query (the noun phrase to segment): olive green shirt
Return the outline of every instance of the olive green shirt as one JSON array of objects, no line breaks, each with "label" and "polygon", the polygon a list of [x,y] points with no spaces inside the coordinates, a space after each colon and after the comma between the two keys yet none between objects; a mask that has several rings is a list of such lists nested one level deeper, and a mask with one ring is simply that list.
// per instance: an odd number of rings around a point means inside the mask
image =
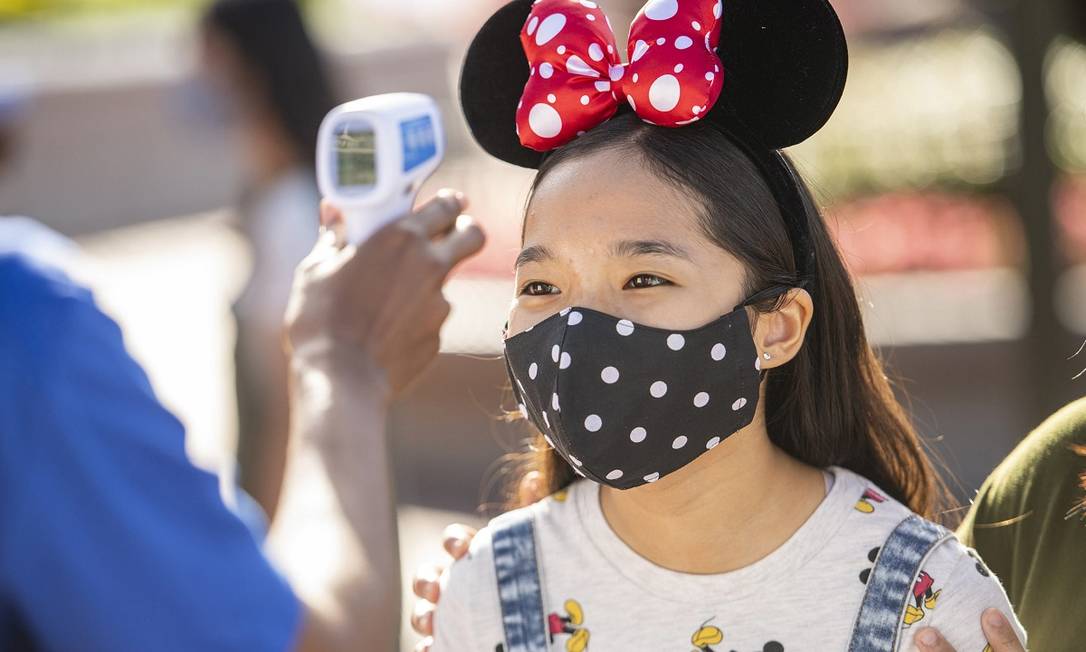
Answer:
[{"label": "olive green shirt", "polygon": [[1065,407],[1032,432],[986,480],[958,534],[964,544],[976,548],[989,567],[1000,579],[1025,629],[1029,632],[1031,649],[1037,652],[1086,650],[1086,513],[1081,508],[1086,495],[1080,476],[1086,471],[1086,457],[1074,449],[1086,446],[1086,398]]}]

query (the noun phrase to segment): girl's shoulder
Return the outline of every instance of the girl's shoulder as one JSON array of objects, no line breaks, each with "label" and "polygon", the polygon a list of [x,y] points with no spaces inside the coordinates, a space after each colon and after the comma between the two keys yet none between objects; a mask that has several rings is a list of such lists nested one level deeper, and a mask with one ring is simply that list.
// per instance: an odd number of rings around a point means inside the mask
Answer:
[{"label": "girl's shoulder", "polygon": [[903,521],[913,515],[912,511],[872,481],[857,473],[841,467],[832,467],[827,470],[833,475],[834,482],[827,497],[827,503],[831,503],[839,518],[838,536],[876,546],[880,546]]},{"label": "girl's shoulder", "polygon": [[920,572],[914,581],[912,598],[906,607],[901,649],[912,649],[912,637],[922,628],[928,626],[937,628],[956,650],[986,650],[987,641],[981,627],[981,616],[988,608],[996,608],[1007,615],[1019,639],[1026,643],[1026,632],[1017,618],[1003,586],[998,577],[992,573],[978,553],[952,535],[934,548],[922,564]]},{"label": "girl's shoulder", "polygon": [[[921,564],[903,620],[902,649],[910,649],[913,634],[925,626],[935,626],[959,649],[983,649],[985,644],[980,625],[980,614],[989,607],[999,608],[1010,616],[1020,638],[1024,639],[1025,634],[1012,614],[1010,605],[1000,581],[987,567],[977,552],[963,544],[948,530],[948,536],[932,548]],[[844,537],[863,540],[868,562],[860,576],[862,582],[878,558],[882,546],[900,523],[914,513],[866,478],[846,469],[833,468],[835,482],[844,482],[843,488],[856,498],[839,534]]]},{"label": "girl's shoulder", "polygon": [[[859,531],[867,531],[874,537],[887,537],[906,519],[910,517],[922,518],[872,481],[853,471],[839,467],[830,467],[829,471],[833,474],[835,484],[830,493],[836,493],[839,488],[844,494],[839,504],[848,506],[849,515],[845,520],[846,530],[853,534]],[[955,536],[945,542],[955,544],[948,547],[960,555],[967,556],[967,549],[958,542]],[[947,529],[948,534],[954,534]]]},{"label": "girl's shoulder", "polygon": [[[916,515],[906,506],[892,497],[874,483],[855,472],[835,467],[831,471],[835,477],[835,482],[843,483],[846,494],[844,504],[849,505],[848,516],[844,518],[839,536],[871,546],[868,552],[869,562],[874,562],[881,548],[902,522]],[[946,530],[944,538],[930,549],[924,561],[924,567],[930,576],[937,576],[944,583],[952,578],[969,577],[960,569],[971,568],[984,568],[976,551],[962,544],[952,532]],[[981,578],[990,576],[985,568],[985,573],[978,573]]]}]

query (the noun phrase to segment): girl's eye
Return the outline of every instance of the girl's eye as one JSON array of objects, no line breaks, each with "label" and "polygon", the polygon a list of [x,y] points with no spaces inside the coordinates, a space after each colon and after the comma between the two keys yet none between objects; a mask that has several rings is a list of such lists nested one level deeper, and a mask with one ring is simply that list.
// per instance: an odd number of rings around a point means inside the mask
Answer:
[{"label": "girl's eye", "polygon": [[658,276],[650,274],[639,274],[628,280],[623,289],[640,289],[663,286],[672,284],[672,283]]},{"label": "girl's eye", "polygon": [[528,282],[522,289],[521,292],[522,295],[535,296],[541,296],[554,294],[558,294],[559,292],[558,288],[548,283],[539,281]]}]

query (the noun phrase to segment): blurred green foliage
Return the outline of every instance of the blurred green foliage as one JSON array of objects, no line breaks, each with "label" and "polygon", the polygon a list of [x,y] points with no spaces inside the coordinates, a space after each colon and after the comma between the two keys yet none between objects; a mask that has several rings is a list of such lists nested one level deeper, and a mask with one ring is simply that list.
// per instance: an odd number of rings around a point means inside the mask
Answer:
[{"label": "blurred green foliage", "polygon": [[[97,15],[122,12],[139,11],[172,10],[190,8],[195,11],[209,4],[213,0],[0,0],[0,22],[11,22],[47,18],[62,18]],[[313,2],[307,0],[296,0],[304,12]]]},{"label": "blurred green foliage", "polygon": [[188,7],[198,8],[206,4],[208,0],[0,0],[0,21],[12,22],[21,20],[99,14],[119,11],[138,10],[151,10],[167,8]]}]

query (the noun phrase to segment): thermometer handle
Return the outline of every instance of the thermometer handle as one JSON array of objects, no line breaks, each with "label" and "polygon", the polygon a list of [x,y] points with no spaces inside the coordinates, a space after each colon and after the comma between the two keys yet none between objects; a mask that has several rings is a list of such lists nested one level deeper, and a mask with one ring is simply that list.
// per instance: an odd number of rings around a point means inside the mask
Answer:
[{"label": "thermometer handle", "polygon": [[396,200],[384,205],[376,207],[359,207],[343,206],[342,210],[346,223],[346,235],[348,243],[359,247],[374,233],[388,223],[407,214],[413,207],[415,197],[414,193],[406,193]]}]

